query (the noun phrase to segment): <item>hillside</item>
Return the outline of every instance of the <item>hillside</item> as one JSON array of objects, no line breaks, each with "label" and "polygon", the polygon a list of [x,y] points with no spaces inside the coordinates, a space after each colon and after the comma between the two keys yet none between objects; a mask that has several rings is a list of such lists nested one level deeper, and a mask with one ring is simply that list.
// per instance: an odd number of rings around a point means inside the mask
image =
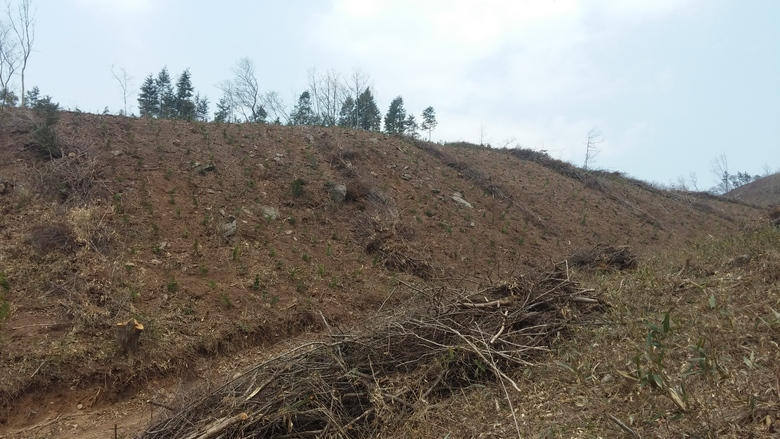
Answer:
[{"label": "hillside", "polygon": [[726,194],[727,197],[743,202],[761,206],[780,206],[780,173],[775,173],[758,179],[752,182],[736,188]]},{"label": "hillside", "polygon": [[[466,144],[440,145],[374,133],[335,128],[216,124],[63,113],[55,129],[64,157],[48,160],[35,151],[33,122],[24,111],[3,112],[0,148],[1,273],[4,279],[5,318],[0,321],[0,431],[20,431],[82,408],[94,412],[135,399],[169,399],[171,390],[230,375],[293,337],[315,334],[331,327],[346,331],[383,312],[426,308],[428,299],[419,291],[431,288],[480,288],[552,266],[575,252],[599,244],[630,247],[640,258],[733,234],[761,220],[764,210],[712,196],[665,192],[617,174],[583,171],[530,150],[493,150]],[[127,358],[116,347],[116,324],[133,318],[144,326],[138,353]],[[123,422],[116,413],[109,423]]]}]

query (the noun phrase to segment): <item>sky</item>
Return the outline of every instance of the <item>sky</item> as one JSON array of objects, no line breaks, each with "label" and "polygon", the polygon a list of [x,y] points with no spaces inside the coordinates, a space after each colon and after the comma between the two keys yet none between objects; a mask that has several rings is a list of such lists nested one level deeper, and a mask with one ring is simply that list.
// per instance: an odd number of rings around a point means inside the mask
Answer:
[{"label": "sky", "polygon": [[669,186],[684,178],[691,189],[707,190],[716,184],[711,162],[725,155],[730,173],[741,171],[756,175],[780,170],[780,1],[773,0],[285,0],[219,0],[32,0],[35,16],[35,41],[27,72],[27,88],[36,85],[63,107],[91,112],[117,112],[123,108],[121,87],[111,73],[124,69],[133,80],[129,111],[137,113],[137,91],[145,77],[166,67],[174,78],[189,68],[195,88],[214,105],[222,95],[217,85],[232,78],[231,70],[242,57],[253,60],[262,91],[276,91],[291,107],[307,86],[307,71],[314,67],[321,73],[332,69],[348,77],[356,68],[367,74],[382,115],[396,96],[403,96],[406,111],[418,117],[426,107],[433,106],[439,123],[431,138],[435,141],[464,141],[547,151],[553,157],[583,166],[588,132],[595,128],[603,133],[592,166]]}]

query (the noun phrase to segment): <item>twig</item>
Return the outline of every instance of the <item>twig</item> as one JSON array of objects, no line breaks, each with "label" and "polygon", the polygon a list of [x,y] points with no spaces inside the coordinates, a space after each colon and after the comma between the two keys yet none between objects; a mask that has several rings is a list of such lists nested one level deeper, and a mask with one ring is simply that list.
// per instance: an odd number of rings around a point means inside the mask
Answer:
[{"label": "twig", "polygon": [[48,360],[44,360],[32,374],[31,374],[30,378],[33,378],[39,371],[46,362]]},{"label": "twig", "polygon": [[611,420],[623,430],[628,433],[635,437],[639,437],[639,436],[636,432],[621,421],[616,417],[611,414],[608,414],[609,419]]},{"label": "twig", "polygon": [[205,432],[199,435],[197,433],[188,437],[187,439],[210,439],[216,437],[220,433],[231,426],[237,423],[244,421],[248,419],[248,415],[242,412],[238,415],[228,418],[223,419],[209,427]]},{"label": "twig", "polygon": [[148,403],[151,405],[159,407],[164,408],[171,411],[177,411],[174,408],[167,405],[150,400],[147,400],[147,404]]}]

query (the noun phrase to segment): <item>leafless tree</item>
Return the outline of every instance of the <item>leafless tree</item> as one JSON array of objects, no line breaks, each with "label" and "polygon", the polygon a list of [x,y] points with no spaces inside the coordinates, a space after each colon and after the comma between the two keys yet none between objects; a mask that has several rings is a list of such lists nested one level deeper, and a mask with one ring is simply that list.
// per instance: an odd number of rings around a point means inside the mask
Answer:
[{"label": "leafless tree", "polygon": [[12,35],[10,25],[4,22],[0,22],[0,93],[3,93],[2,99],[0,99],[0,107],[13,102],[8,102],[10,90],[10,80],[13,75],[19,66],[19,62],[18,45]]},{"label": "leafless tree", "polygon": [[25,74],[29,57],[32,51],[35,37],[35,11],[30,12],[31,0],[20,0],[15,17],[11,7],[10,2],[6,1],[6,15],[9,17],[10,27],[18,42],[18,50],[21,85],[21,105],[25,106]]},{"label": "leafless tree", "polygon": [[711,172],[716,176],[718,183],[715,187],[715,191],[719,193],[728,193],[732,188],[730,180],[730,175],[728,169],[728,162],[727,157],[723,154],[722,154],[711,161]]},{"label": "leafless tree", "polygon": [[243,58],[238,61],[236,65],[232,70],[234,77],[232,80],[226,81],[218,86],[223,92],[227,101],[231,102],[231,108],[235,111],[241,114],[245,122],[263,122],[267,114],[261,102],[261,95],[257,78],[255,72],[254,63],[248,58]]},{"label": "leafless tree", "polygon": [[584,165],[584,169],[588,169],[592,165],[595,160],[595,157],[600,153],[600,149],[598,145],[603,142],[603,134],[601,130],[597,128],[592,128],[588,133],[587,137],[586,146],[586,155]]},{"label": "leafless tree", "polygon": [[484,124],[480,124],[479,132],[480,138],[480,146],[484,146],[488,132],[486,127]]},{"label": "leafless tree", "polygon": [[316,113],[320,116],[323,125],[328,126],[336,125],[341,107],[349,91],[345,86],[341,74],[332,69],[323,74],[318,74],[316,68],[312,67],[308,72],[309,91],[313,99]]},{"label": "leafless tree", "polygon": [[699,189],[697,184],[698,180],[697,174],[693,171],[689,173],[689,179],[691,183],[692,187],[694,191],[699,192]]},{"label": "leafless tree", "polygon": [[352,119],[356,125],[351,128],[357,128],[357,125],[361,119],[360,112],[362,108],[358,104],[361,93],[363,93],[367,87],[370,80],[370,76],[358,68],[354,68],[348,82],[347,82],[345,86],[346,91],[345,96],[351,96],[355,103],[355,113]]},{"label": "leafless tree", "polygon": [[283,123],[289,122],[290,118],[289,112],[287,107],[277,92],[270,91],[262,95],[261,100],[263,105],[272,116],[274,120],[277,120]]},{"label": "leafless tree", "polygon": [[124,68],[119,68],[119,72],[115,71],[114,65],[111,65],[111,71],[112,75],[117,81],[122,91],[123,102],[124,106],[123,115],[128,115],[128,106],[127,104],[128,98],[132,92],[132,86],[131,82],[133,78],[129,76]]}]

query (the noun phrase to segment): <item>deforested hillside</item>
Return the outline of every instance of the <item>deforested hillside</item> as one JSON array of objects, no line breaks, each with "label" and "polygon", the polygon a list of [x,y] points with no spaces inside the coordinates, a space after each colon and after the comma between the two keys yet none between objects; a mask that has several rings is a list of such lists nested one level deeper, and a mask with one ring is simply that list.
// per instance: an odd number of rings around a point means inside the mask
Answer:
[{"label": "deforested hillside", "polygon": [[[0,273],[3,282],[0,291],[0,430],[19,431],[75,409],[101,409],[176,382],[196,383],[210,375],[216,361],[274,345],[295,336],[347,329],[380,313],[425,309],[430,298],[420,291],[487,286],[549,267],[576,252],[599,245],[629,248],[640,257],[731,234],[762,220],[762,209],[705,195],[666,192],[615,173],[588,172],[532,151],[489,149],[466,144],[441,145],[376,133],[335,128],[293,127],[258,124],[219,124],[62,112],[53,138],[40,137],[40,122],[23,110],[2,112],[0,146]],[[117,346],[117,331],[133,318],[144,329],[137,347]]]},{"label": "deforested hillside", "polygon": [[732,190],[725,195],[727,197],[744,202],[762,206],[780,206],[780,173],[777,173],[758,178],[751,182],[738,187]]}]

